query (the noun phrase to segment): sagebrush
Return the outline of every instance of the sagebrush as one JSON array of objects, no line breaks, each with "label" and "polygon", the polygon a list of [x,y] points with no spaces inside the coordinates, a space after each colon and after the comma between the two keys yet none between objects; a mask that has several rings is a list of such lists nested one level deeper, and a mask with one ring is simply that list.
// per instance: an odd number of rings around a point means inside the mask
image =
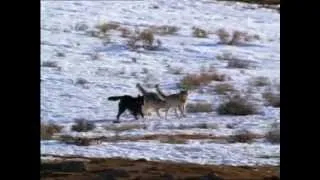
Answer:
[{"label": "sagebrush", "polygon": [[180,86],[187,89],[195,89],[202,85],[208,85],[210,82],[215,81],[224,81],[228,78],[227,77],[226,75],[215,72],[202,72],[204,73],[196,74],[189,74],[184,77],[183,78],[180,83],[179,86]]},{"label": "sagebrush", "polygon": [[207,38],[208,36],[208,32],[205,30],[197,27],[193,27],[192,30],[193,30],[192,34],[194,37],[201,38]]},{"label": "sagebrush", "polygon": [[212,108],[212,104],[203,102],[198,102],[200,103],[190,103],[186,105],[186,111],[189,113],[207,112],[211,112],[214,111],[213,106]]},{"label": "sagebrush", "polygon": [[96,127],[94,123],[89,121],[85,119],[75,119],[75,121],[74,119],[75,123],[71,128],[72,131],[83,132],[91,131],[92,130]]},{"label": "sagebrush", "polygon": [[239,95],[230,95],[229,97],[228,95],[228,100],[218,106],[217,111],[220,115],[247,115],[256,114],[258,110],[257,109],[253,103],[252,103],[246,98]]},{"label": "sagebrush", "polygon": [[48,123],[48,124],[41,123],[41,127],[40,132],[42,141],[43,140],[47,140],[51,139],[54,134],[57,133],[61,132],[61,131],[63,127],[52,123]]}]

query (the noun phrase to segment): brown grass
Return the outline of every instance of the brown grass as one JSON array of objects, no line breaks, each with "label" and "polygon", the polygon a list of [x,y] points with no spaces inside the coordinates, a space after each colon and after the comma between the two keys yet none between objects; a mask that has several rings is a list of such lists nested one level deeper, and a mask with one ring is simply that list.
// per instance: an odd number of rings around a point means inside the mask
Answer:
[{"label": "brown grass", "polygon": [[249,35],[248,33],[239,31],[234,31],[230,34],[229,32],[224,29],[220,29],[216,31],[216,34],[219,38],[221,44],[232,45],[238,45],[245,42],[250,42],[254,40],[258,40],[261,38],[257,35]]},{"label": "brown grass", "polygon": [[116,22],[110,22],[108,23],[103,23],[95,26],[98,30],[104,34],[111,30],[115,30],[119,28],[120,26],[120,24]]},{"label": "brown grass", "polygon": [[143,48],[147,50],[157,50],[162,44],[160,40],[158,38],[156,41],[153,33],[150,29],[146,29],[141,32],[138,30],[134,31],[136,32],[130,36],[128,41],[127,42],[127,47],[128,45],[129,49],[134,50],[141,48]]},{"label": "brown grass", "polygon": [[233,85],[226,83],[220,83],[222,84],[217,84],[215,87],[214,91],[218,94],[221,95],[225,95],[229,92],[233,92],[236,91]]},{"label": "brown grass", "polygon": [[45,124],[41,123],[41,128],[40,132],[41,136],[41,140],[47,140],[51,139],[54,134],[57,133],[61,132],[61,129],[64,127],[50,123],[48,124]]},{"label": "brown grass", "polygon": [[227,76],[223,74],[220,74],[216,72],[202,72],[204,73],[196,74],[190,74],[186,75],[182,80],[181,79],[180,86],[187,89],[195,89],[203,85],[208,85],[210,82],[215,81],[225,81],[227,78]]}]

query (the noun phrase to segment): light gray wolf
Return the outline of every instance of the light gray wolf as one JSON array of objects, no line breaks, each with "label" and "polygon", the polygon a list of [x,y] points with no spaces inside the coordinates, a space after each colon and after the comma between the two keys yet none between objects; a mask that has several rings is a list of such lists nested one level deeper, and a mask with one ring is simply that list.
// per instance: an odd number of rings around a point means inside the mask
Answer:
[{"label": "light gray wolf", "polygon": [[138,82],[136,85],[136,86],[140,92],[141,92],[144,97],[144,103],[143,110],[144,114],[149,114],[147,113],[151,111],[149,110],[154,110],[160,118],[161,118],[159,110],[164,107],[165,107],[166,103],[165,99],[158,95],[157,93],[148,91],[143,88]]},{"label": "light gray wolf", "polygon": [[177,112],[177,108],[178,108],[180,112],[182,117],[186,117],[185,112],[185,106],[187,101],[188,95],[188,91],[183,89],[178,93],[167,95],[163,93],[159,87],[159,84],[155,85],[155,86],[157,93],[165,99],[166,103],[165,108],[165,119],[167,119],[167,115],[170,108],[174,108],[176,116],[179,117]]}]

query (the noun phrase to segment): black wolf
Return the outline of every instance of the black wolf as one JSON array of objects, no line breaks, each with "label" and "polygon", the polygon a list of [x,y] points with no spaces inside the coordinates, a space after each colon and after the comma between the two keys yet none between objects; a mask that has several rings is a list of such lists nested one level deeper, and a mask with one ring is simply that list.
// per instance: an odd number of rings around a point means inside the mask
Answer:
[{"label": "black wolf", "polygon": [[120,115],[126,110],[128,109],[135,118],[137,121],[139,113],[144,119],[144,115],[142,111],[142,107],[144,104],[144,96],[142,96],[138,95],[137,97],[133,97],[129,95],[124,95],[122,96],[114,96],[108,97],[108,100],[113,101],[121,100],[120,101],[118,105],[119,105],[117,117],[117,121],[119,122]]}]

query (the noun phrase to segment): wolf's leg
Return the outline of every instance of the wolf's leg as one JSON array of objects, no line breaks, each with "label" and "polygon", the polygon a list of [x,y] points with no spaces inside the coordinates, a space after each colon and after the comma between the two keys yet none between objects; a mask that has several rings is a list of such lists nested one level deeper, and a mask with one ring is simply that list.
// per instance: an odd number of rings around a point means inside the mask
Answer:
[{"label": "wolf's leg", "polygon": [[183,111],[184,108],[180,105],[179,104],[178,108],[180,112],[182,117],[186,117],[186,116]]},{"label": "wolf's leg", "polygon": [[117,117],[117,121],[119,121],[120,115],[126,110],[126,106],[125,108],[124,104],[119,103],[119,107]]},{"label": "wolf's leg", "polygon": [[167,115],[169,111],[170,108],[169,107],[165,109],[165,118],[167,121]]},{"label": "wolf's leg", "polygon": [[177,108],[174,108],[175,113],[176,117],[180,118],[180,117],[177,112]]},{"label": "wolf's leg", "polygon": [[159,118],[161,118],[160,114],[159,109],[155,109],[157,114]]},{"label": "wolf's leg", "polygon": [[141,114],[142,119],[144,119],[144,114],[141,108],[139,111],[140,116]]}]

